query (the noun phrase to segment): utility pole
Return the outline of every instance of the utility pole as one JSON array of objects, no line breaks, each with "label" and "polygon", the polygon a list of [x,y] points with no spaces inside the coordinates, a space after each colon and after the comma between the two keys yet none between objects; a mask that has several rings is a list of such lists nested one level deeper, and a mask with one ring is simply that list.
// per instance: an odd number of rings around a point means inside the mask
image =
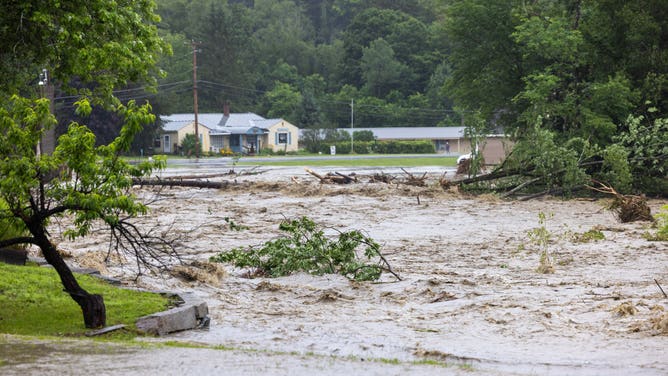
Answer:
[{"label": "utility pole", "polygon": [[[55,125],[46,129],[45,129],[38,143],[36,152],[38,157],[43,154],[47,155],[52,154],[55,149],[55,144],[56,140],[55,133]],[[39,84],[42,97],[49,100],[49,110],[52,115],[54,112],[54,88],[49,78],[49,73],[47,69],[43,69],[39,76]]]},{"label": "utility pole", "polygon": [[351,154],[355,153],[354,152],[354,99],[351,99]]},{"label": "utility pole", "polygon": [[193,49],[193,104],[194,108],[195,146],[195,154],[197,159],[199,159],[200,149],[199,135],[198,126],[198,102],[197,79],[197,47],[201,44],[192,40],[191,44]]}]

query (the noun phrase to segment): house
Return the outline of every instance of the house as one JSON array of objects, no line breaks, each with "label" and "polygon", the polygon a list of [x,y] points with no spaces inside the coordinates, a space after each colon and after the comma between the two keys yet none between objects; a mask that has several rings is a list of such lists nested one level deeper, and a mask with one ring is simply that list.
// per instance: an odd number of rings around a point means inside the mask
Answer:
[{"label": "house", "polygon": [[[373,128],[342,128],[338,129],[348,132],[350,134],[356,131],[371,131],[377,141],[386,140],[407,141],[428,140],[433,143],[436,151],[442,153],[458,155],[467,154],[471,152],[471,143],[469,138],[465,134],[465,127],[395,127]],[[510,142],[503,134],[489,134],[483,139],[481,149],[486,164],[498,164],[507,156],[510,144]]]},{"label": "house", "polygon": [[[266,119],[254,113],[229,113],[229,105],[225,104],[223,113],[210,113],[198,114],[199,130],[204,128],[205,132],[199,131],[202,142],[203,150],[219,154],[222,150],[230,150],[236,153],[253,154],[263,149],[270,149],[275,152],[290,152],[298,150],[298,142],[299,128],[283,119]],[[156,152],[165,153],[171,153],[178,152],[173,148],[166,148],[164,144],[165,137],[173,134],[172,129],[189,125],[188,131],[194,134],[194,114],[175,114],[160,117],[163,123],[162,145],[156,145]],[[179,145],[182,138],[177,138],[170,141]]]},{"label": "house", "polygon": [[[188,120],[178,119],[170,122],[165,122],[163,126],[162,133],[155,139],[154,146],[154,152],[160,154],[176,154],[180,153],[180,145],[187,134],[195,134],[194,120]],[[198,130],[200,144],[202,145],[202,150],[209,150],[209,135],[211,130],[198,121],[199,125]]]}]

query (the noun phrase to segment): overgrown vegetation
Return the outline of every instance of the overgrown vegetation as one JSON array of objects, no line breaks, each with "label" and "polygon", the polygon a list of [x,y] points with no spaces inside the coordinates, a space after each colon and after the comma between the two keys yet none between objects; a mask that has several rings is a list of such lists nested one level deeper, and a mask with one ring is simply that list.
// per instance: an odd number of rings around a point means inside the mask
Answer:
[{"label": "overgrown vegetation", "polygon": [[219,262],[231,262],[238,268],[254,268],[252,275],[263,275],[273,277],[284,276],[300,271],[316,275],[331,274],[340,274],[352,280],[367,281],[378,280],[384,270],[399,278],[392,270],[380,251],[380,246],[376,241],[357,230],[341,232],[333,239],[326,236],[323,229],[313,221],[306,217],[292,220],[284,220],[278,228],[286,234],[275,240],[269,241],[260,247],[238,247],[211,257],[210,261]]},{"label": "overgrown vegetation", "polygon": [[[84,330],[80,322],[81,311],[77,305],[63,289],[57,274],[53,269],[33,266],[16,266],[0,263],[0,333],[31,335],[82,335]],[[75,275],[85,289],[94,293],[104,295],[109,325],[126,324],[131,331],[137,318],[167,309],[170,303],[169,299],[158,294],[136,291],[114,287],[99,279],[84,275]]]}]

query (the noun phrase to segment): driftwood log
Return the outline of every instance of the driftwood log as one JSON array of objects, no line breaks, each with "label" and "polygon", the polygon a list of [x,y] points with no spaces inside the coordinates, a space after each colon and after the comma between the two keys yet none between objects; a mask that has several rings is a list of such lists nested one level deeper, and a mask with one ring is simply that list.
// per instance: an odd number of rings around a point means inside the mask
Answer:
[{"label": "driftwood log", "polygon": [[350,174],[346,175],[338,172],[330,173],[325,174],[327,175],[322,175],[308,168],[305,168],[305,171],[311,175],[319,179],[321,183],[349,184],[355,182],[359,182],[354,172]]}]

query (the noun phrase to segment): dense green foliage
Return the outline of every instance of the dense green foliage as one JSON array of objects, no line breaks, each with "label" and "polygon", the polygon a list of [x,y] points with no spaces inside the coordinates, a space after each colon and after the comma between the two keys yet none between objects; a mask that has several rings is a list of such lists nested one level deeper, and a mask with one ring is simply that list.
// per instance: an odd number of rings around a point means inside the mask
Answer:
[{"label": "dense green foliage", "polygon": [[[156,121],[149,103],[139,105],[133,99],[124,103],[116,95],[119,88],[138,83],[149,85],[156,83],[155,63],[162,53],[169,52],[169,48],[157,34],[155,4],[152,0],[110,2],[98,0],[94,1],[45,1],[3,2],[0,6],[0,37],[5,47],[0,52],[0,199],[0,220],[15,219],[27,236],[10,237],[0,240],[0,246],[32,244],[40,248],[46,260],[58,273],[64,288],[82,309],[86,327],[105,326],[105,307],[101,296],[89,293],[81,287],[51,240],[48,227],[53,220],[67,216],[74,221],[64,233],[72,239],[89,234],[93,223],[105,223],[112,232],[116,250],[128,250],[140,260],[144,259],[140,254],[156,243],[145,239],[138,228],[129,223],[132,217],[145,213],[146,207],[134,197],[131,191],[133,180],[163,166],[165,162],[159,159],[134,165],[119,157],[130,150],[134,137],[142,131],[143,126]],[[58,140],[54,150],[41,151],[43,138],[56,122],[48,96],[55,85],[68,95],[70,111],[83,118],[91,114],[94,105],[110,111],[121,121],[112,140],[105,144],[96,143],[96,135],[87,127],[72,120]],[[41,83],[45,90],[38,94],[37,75],[42,71]]]},{"label": "dense green foliage", "polygon": [[640,190],[656,194],[667,194],[668,149],[666,135],[666,111],[668,107],[668,8],[664,0],[610,0],[593,2],[540,0],[529,3],[517,0],[463,0],[449,2],[445,24],[451,48],[448,57],[452,72],[445,87],[452,100],[463,108],[480,111],[490,126],[501,125],[520,142],[512,157],[515,170],[531,171],[530,180],[542,175],[538,182],[542,188],[561,186],[568,191],[591,177],[607,181],[621,191]]},{"label": "dense green foliage", "polygon": [[[0,263],[0,333],[27,335],[51,335],[55,336],[72,335],[82,335],[83,331],[78,319],[80,313],[67,294],[63,292],[58,280],[58,276],[53,269],[33,266],[14,266]],[[158,294],[136,291],[114,287],[96,277],[77,275],[82,285],[91,291],[103,294],[106,298],[108,315],[110,324],[124,324],[131,328],[139,317],[164,310],[170,303],[168,299]]]},{"label": "dense green foliage", "polygon": [[354,100],[355,121],[360,127],[417,125],[432,126],[445,123],[451,113],[450,104],[437,93],[444,79],[441,66],[445,42],[438,37],[437,0],[409,1],[305,0],[261,0],[248,2],[208,0],[159,0],[160,27],[174,46],[174,56],[161,61],[160,66],[169,74],[161,83],[164,88],[156,99],[156,108],[172,113],[192,111],[192,96],[182,95],[192,87],[192,58],[186,41],[198,41],[198,104],[201,111],[220,112],[224,101],[230,101],[233,112],[255,112],[267,117],[281,117],[302,128],[325,128],[346,126],[350,123],[351,100]]},{"label": "dense green foliage", "polygon": [[[356,230],[339,233],[337,238],[331,239],[326,236],[323,229],[307,217],[284,221],[279,225],[279,229],[284,232],[285,236],[265,243],[262,247],[236,248],[211,257],[211,261],[218,262],[232,262],[236,267],[245,268],[255,268],[257,274],[275,277],[288,275],[294,272],[301,271],[316,275],[329,274],[340,274],[354,280],[377,280],[380,276],[384,267],[380,253],[380,245],[372,239]],[[370,261],[380,258],[376,263]],[[362,253],[363,257],[358,256],[358,252]]]}]

